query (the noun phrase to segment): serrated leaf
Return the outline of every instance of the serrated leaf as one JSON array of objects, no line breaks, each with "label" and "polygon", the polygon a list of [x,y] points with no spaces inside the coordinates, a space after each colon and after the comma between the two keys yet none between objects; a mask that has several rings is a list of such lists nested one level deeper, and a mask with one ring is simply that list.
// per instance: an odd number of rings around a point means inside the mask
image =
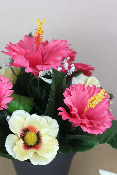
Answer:
[{"label": "serrated leaf", "polygon": [[1,120],[1,116],[8,116],[9,114],[7,110],[5,109],[1,110],[0,111],[0,118]]},{"label": "serrated leaf", "polygon": [[111,145],[113,148],[117,149],[117,134],[116,134],[112,137],[111,138],[107,143]]},{"label": "serrated leaf", "polygon": [[33,36],[31,31],[28,35],[28,37],[33,37]]},{"label": "serrated leaf", "polygon": [[86,136],[82,135],[84,136],[80,135],[70,135],[66,137],[66,139],[71,147],[72,148],[72,152],[81,152],[88,151],[92,149],[98,145],[98,140],[96,140],[96,139],[89,136]]},{"label": "serrated leaf", "polygon": [[1,112],[0,114],[0,154],[6,154],[7,152],[6,153],[5,142],[6,138],[11,132],[9,128],[8,121],[7,123],[6,116],[1,115]]},{"label": "serrated leaf", "polygon": [[112,124],[111,128],[108,129],[110,129],[112,133],[112,137],[110,139],[110,141],[109,139],[107,143],[111,145],[113,148],[117,149],[117,120],[113,120],[112,123]]},{"label": "serrated leaf", "polygon": [[109,141],[113,136],[117,134],[117,121],[115,120],[112,121],[112,126],[106,130],[106,131],[101,134],[95,135],[91,135],[91,137],[96,138],[99,142],[99,144],[103,144]]},{"label": "serrated leaf", "polygon": [[103,144],[107,142],[108,142],[108,140],[113,136],[113,132],[112,134],[111,130],[107,129],[103,134],[93,135],[90,136],[98,140],[99,144]]},{"label": "serrated leaf", "polygon": [[66,82],[66,87],[69,88],[72,83],[72,78],[70,81]]},{"label": "serrated leaf", "polygon": [[31,98],[23,96],[22,96],[14,93],[10,96],[14,98],[13,99],[8,105],[8,109],[7,110],[12,113],[17,110],[23,110],[29,112],[30,112],[33,106],[33,98]]},{"label": "serrated leaf", "polygon": [[8,159],[12,159],[15,160],[11,155],[7,154],[0,154],[0,156]]},{"label": "serrated leaf", "polygon": [[109,99],[113,99],[114,98],[113,94],[109,93],[107,93],[111,96],[110,97]]},{"label": "serrated leaf", "polygon": [[65,74],[62,73],[56,70],[52,69],[52,84],[50,93],[49,97],[49,101],[46,108],[45,116],[49,116],[53,118],[55,118],[56,114],[57,108],[61,106],[61,103],[63,103],[63,92],[65,91],[66,85],[66,78]]},{"label": "serrated leaf", "polygon": [[69,144],[64,141],[64,139],[59,139],[59,151],[58,152],[62,154],[66,154],[71,152],[71,148]]}]

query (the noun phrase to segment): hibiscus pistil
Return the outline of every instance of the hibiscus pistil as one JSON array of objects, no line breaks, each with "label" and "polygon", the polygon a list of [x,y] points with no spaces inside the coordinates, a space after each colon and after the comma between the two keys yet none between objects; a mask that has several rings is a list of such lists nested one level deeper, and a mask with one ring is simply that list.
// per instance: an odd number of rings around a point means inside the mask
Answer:
[{"label": "hibiscus pistil", "polygon": [[44,28],[43,30],[42,26],[46,20],[45,19],[40,23],[39,19],[36,18],[36,22],[38,26],[36,30],[35,28],[36,32],[34,41],[36,45],[36,49],[38,50],[39,43],[40,44],[43,40],[43,32]]},{"label": "hibiscus pistil", "polygon": [[105,89],[103,89],[99,92],[101,93],[96,94],[91,98],[88,100],[88,104],[85,109],[83,115],[87,110],[87,109],[91,108],[89,107],[93,108],[100,102],[103,100],[101,99],[106,97],[104,96],[108,94],[106,92],[105,94]]}]

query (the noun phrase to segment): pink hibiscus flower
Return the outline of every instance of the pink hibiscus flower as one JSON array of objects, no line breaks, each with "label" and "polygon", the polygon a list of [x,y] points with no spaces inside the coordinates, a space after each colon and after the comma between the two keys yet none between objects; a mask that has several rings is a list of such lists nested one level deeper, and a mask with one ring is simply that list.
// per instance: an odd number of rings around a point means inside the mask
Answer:
[{"label": "pink hibiscus flower", "polygon": [[108,99],[110,96],[98,87],[97,88],[94,84],[92,87],[87,86],[86,90],[84,84],[80,84],[76,85],[75,84],[70,86],[70,90],[69,88],[66,88],[66,89],[63,95],[64,95],[65,99],[64,98],[64,103],[69,107],[70,111],[70,116],[63,107],[60,107],[57,109],[63,112],[59,112],[59,115],[62,115],[62,119],[64,120],[68,119],[75,127],[79,126],[83,129],[82,130],[91,134],[102,134],[106,129],[111,127],[112,125],[112,123],[111,123],[114,118],[110,112],[109,108],[110,102]]},{"label": "pink hibiscus flower", "polygon": [[26,34],[24,37],[24,41],[20,40],[19,43],[15,44],[10,43],[5,49],[9,52],[2,52],[6,54],[6,55],[10,55],[11,57],[14,61],[14,63],[11,63],[10,66],[21,67],[26,67],[25,71],[28,72],[32,72],[33,75],[38,76],[40,71],[55,68],[53,69],[58,69],[59,66],[61,66],[62,61],[69,56],[71,61],[74,60],[76,52],[71,49],[69,49],[70,45],[67,45],[67,40],[61,40],[59,43],[59,40],[52,40],[51,42],[45,41],[47,42],[42,42],[38,45],[38,49],[37,50],[37,46],[35,43],[35,38],[33,37],[28,37]]},{"label": "pink hibiscus flower", "polygon": [[89,67],[92,65],[89,65],[81,63],[74,63],[75,69],[80,71],[84,73],[83,74],[87,76],[91,76],[92,72],[90,71],[93,70],[94,72],[94,67]]},{"label": "pink hibiscus flower", "polygon": [[11,100],[12,102],[13,97],[7,97],[9,96],[15,91],[11,90],[8,89],[11,89],[13,86],[12,82],[9,82],[8,84],[9,79],[6,77],[2,77],[0,74],[0,110],[3,110],[3,108],[7,109],[8,107],[6,104],[10,102]]},{"label": "pink hibiscus flower", "polygon": [[[21,67],[26,67],[25,72],[30,73],[28,72],[32,72],[33,75],[38,76],[40,71],[44,70],[53,69],[51,68],[58,69],[59,66],[60,67],[62,68],[61,72],[66,73],[68,73],[67,72],[63,66],[62,63],[65,59],[69,57],[68,64],[68,69],[72,68],[71,67],[71,64],[74,60],[76,52],[71,49],[69,49],[70,45],[67,45],[67,40],[61,40],[59,43],[59,40],[52,40],[51,42],[45,41],[47,42],[42,42],[43,38],[43,30],[42,25],[44,24],[45,20],[45,18],[41,23],[38,18],[37,20],[36,18],[36,22],[38,26],[36,30],[35,28],[36,32],[35,37],[28,37],[26,34],[24,37],[24,41],[20,40],[19,43],[15,44],[9,43],[11,44],[7,45],[6,50],[9,52],[2,52],[4,53],[11,56],[11,57],[14,61],[14,63],[11,63],[10,66]],[[76,70],[82,71],[85,75],[89,76],[92,74],[90,70],[94,70],[94,68],[84,64],[78,63],[73,64],[75,65]]]}]

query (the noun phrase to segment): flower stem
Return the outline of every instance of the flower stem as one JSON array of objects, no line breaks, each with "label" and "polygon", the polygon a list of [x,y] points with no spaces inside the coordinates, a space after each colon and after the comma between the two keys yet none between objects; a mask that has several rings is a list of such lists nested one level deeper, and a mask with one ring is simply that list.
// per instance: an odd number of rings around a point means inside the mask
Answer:
[{"label": "flower stem", "polygon": [[16,75],[12,67],[10,67],[15,76],[19,76],[17,75]]},{"label": "flower stem", "polygon": [[30,85],[33,80],[34,79],[39,77],[33,77],[29,83],[28,88],[28,93],[31,98],[31,95],[29,89]]},{"label": "flower stem", "polygon": [[37,78],[38,86],[38,93],[40,99],[40,93],[39,84],[39,80]]}]

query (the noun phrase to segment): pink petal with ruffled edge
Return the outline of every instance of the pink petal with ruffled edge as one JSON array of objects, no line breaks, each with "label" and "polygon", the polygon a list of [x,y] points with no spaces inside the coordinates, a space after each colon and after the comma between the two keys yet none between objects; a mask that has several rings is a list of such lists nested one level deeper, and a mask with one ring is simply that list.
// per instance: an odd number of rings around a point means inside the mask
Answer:
[{"label": "pink petal with ruffled edge", "polygon": [[80,126],[83,130],[83,131],[87,132],[91,134],[102,134],[106,129],[111,127],[112,123],[111,123],[114,118],[108,109],[110,104],[110,100],[107,99],[110,97],[106,92],[105,98],[103,98],[101,102],[100,102],[93,108],[88,108],[84,114],[84,111],[88,103],[88,100],[95,95],[95,94],[100,93],[101,90],[98,86],[97,88],[94,84],[92,87],[87,86],[86,90],[84,84],[80,84],[76,85],[75,84],[70,86],[70,90],[68,87],[65,91],[64,94],[65,98],[64,100],[65,104],[69,107],[70,111],[70,115],[66,112],[64,108],[60,107],[57,109],[63,112],[59,112],[59,115],[62,115],[62,119],[64,120],[68,119],[75,127]]},{"label": "pink petal with ruffled edge", "polygon": [[0,110],[3,110],[3,108],[7,109],[8,108],[7,103],[10,103],[8,102],[12,101],[13,97],[7,97],[9,96],[15,91],[11,90],[10,90],[13,86],[11,82],[8,83],[9,79],[6,77],[2,77],[0,74]]},{"label": "pink petal with ruffled edge", "polygon": [[81,63],[74,63],[75,69],[83,72],[83,74],[87,76],[91,76],[92,72],[90,71],[93,70],[94,72],[94,67],[88,67],[92,65],[89,65]]}]

